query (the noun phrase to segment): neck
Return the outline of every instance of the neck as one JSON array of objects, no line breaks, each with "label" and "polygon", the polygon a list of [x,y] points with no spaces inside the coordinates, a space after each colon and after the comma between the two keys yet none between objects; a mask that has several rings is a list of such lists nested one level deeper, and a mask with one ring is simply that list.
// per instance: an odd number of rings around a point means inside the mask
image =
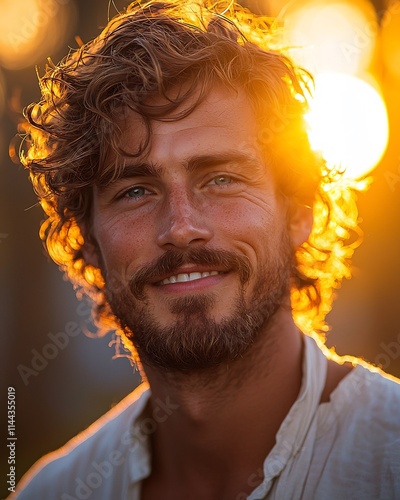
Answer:
[{"label": "neck", "polygon": [[[211,489],[216,498],[222,498],[228,494],[221,491],[228,484],[235,488],[245,487],[249,478],[258,472],[258,483],[262,480],[261,470],[264,459],[275,444],[275,436],[282,422],[296,399],[300,389],[302,374],[302,337],[292,320],[290,310],[281,307],[277,312],[268,328],[242,358],[214,370],[187,374],[161,373],[151,367],[144,367],[152,390],[152,405],[158,399],[171,401],[175,406],[168,419],[159,426],[153,437],[153,477],[159,475],[158,481],[170,482],[170,492],[175,477],[176,485],[183,489],[182,476],[188,487],[198,483],[207,489],[207,481],[212,483],[204,497],[212,498]],[[175,499],[179,497],[175,491]]]}]

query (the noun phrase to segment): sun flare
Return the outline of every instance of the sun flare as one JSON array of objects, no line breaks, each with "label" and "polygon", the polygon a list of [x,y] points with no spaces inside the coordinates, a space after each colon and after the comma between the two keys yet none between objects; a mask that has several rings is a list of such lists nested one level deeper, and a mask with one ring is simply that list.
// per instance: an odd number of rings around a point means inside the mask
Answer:
[{"label": "sun flare", "polygon": [[389,130],[387,113],[385,104],[381,96],[371,85],[360,79],[352,76],[338,73],[324,73],[316,76],[315,81],[315,93],[310,105],[310,111],[306,117],[309,128],[309,137],[313,149],[321,151],[329,167],[338,167],[346,170],[346,177],[356,179],[362,177],[377,165],[385,151],[388,141]]}]

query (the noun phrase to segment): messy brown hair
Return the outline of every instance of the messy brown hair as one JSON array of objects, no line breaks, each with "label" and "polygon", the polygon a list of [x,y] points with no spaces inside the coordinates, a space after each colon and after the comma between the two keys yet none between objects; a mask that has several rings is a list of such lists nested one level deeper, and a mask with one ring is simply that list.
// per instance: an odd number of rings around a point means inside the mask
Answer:
[{"label": "messy brown hair", "polygon": [[[27,133],[21,149],[21,161],[28,168],[34,186],[47,217],[42,225],[40,234],[52,259],[59,265],[78,290],[93,299],[95,317],[102,330],[119,327],[111,312],[105,294],[105,284],[101,271],[86,262],[82,250],[89,235],[93,186],[110,183],[119,173],[122,163],[108,161],[109,157],[120,158],[126,156],[119,143],[120,131],[116,118],[120,110],[130,108],[140,115],[148,131],[135,156],[149,148],[151,120],[178,120],[192,111],[217,83],[234,90],[243,89],[249,97],[259,122],[258,142],[269,159],[279,192],[292,204],[314,206],[315,224],[309,240],[297,249],[291,296],[295,320],[307,332],[326,330],[325,316],[331,307],[333,292],[343,277],[349,276],[349,262],[354,246],[344,244],[351,230],[356,228],[357,214],[353,191],[333,177],[320,157],[310,149],[304,118],[310,81],[309,75],[294,65],[279,45],[280,29],[271,19],[256,16],[234,3],[184,2],[134,2],[112,20],[97,38],[72,52],[58,65],[50,64],[40,79],[41,101],[26,108]],[[195,95],[196,99],[192,107],[180,105]],[[153,105],[155,96],[165,97],[158,106]],[[242,144],[244,150],[250,146]]]}]

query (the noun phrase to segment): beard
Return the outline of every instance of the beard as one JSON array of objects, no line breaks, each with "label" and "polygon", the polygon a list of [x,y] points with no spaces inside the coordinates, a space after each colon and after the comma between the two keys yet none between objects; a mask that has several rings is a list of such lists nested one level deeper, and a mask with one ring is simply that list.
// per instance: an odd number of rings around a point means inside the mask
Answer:
[{"label": "beard", "polygon": [[[108,289],[107,296],[110,306],[126,337],[134,346],[143,364],[152,366],[167,372],[188,373],[213,368],[225,363],[229,363],[244,355],[264,331],[289,291],[293,256],[289,236],[284,236],[279,248],[276,247],[259,271],[252,289],[246,298],[245,290],[249,283],[252,273],[248,259],[244,256],[218,249],[196,248],[183,251],[177,249],[169,250],[159,259],[140,269],[131,277],[128,286],[120,281],[113,291]],[[199,294],[170,299],[168,303],[170,311],[177,318],[173,325],[167,326],[160,326],[151,311],[145,291],[150,279],[164,275],[173,275],[185,263],[216,266],[226,272],[234,272],[238,274],[240,285],[233,305],[224,317],[217,322],[210,314],[217,297],[211,293]]]}]

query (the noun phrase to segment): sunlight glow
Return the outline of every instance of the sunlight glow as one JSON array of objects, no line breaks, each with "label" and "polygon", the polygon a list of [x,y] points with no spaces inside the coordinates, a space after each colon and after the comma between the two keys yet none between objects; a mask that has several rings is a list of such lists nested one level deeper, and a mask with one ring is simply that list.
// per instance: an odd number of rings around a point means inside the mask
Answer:
[{"label": "sunlight glow", "polygon": [[73,27],[76,16],[76,10],[73,1],[61,2],[54,0],[15,0],[11,1],[0,0],[1,15],[0,20],[0,64],[10,70],[20,69],[36,64],[53,52],[64,42],[67,32]]},{"label": "sunlight glow", "polygon": [[400,39],[399,35],[400,31],[400,2],[391,2],[382,20],[382,34],[381,38],[382,50],[382,57],[386,67],[392,76],[400,80]]},{"label": "sunlight glow", "polygon": [[294,2],[292,7],[287,14],[285,23],[288,38],[287,43],[290,55],[297,63],[309,70],[313,74],[326,71],[336,71],[354,75],[358,74],[367,68],[371,61],[375,45],[378,28],[375,11],[371,3],[365,0],[358,0],[351,2],[322,0],[309,2]]},{"label": "sunlight glow", "polygon": [[383,99],[373,87],[364,81],[352,76],[336,73],[327,73],[316,76],[316,88],[314,97],[310,104],[310,111],[307,116],[307,120],[309,127],[309,137],[313,149],[321,151],[329,168],[336,167],[346,170],[346,177],[353,178],[360,178],[374,168],[381,158],[387,146],[389,130],[387,113]]}]

